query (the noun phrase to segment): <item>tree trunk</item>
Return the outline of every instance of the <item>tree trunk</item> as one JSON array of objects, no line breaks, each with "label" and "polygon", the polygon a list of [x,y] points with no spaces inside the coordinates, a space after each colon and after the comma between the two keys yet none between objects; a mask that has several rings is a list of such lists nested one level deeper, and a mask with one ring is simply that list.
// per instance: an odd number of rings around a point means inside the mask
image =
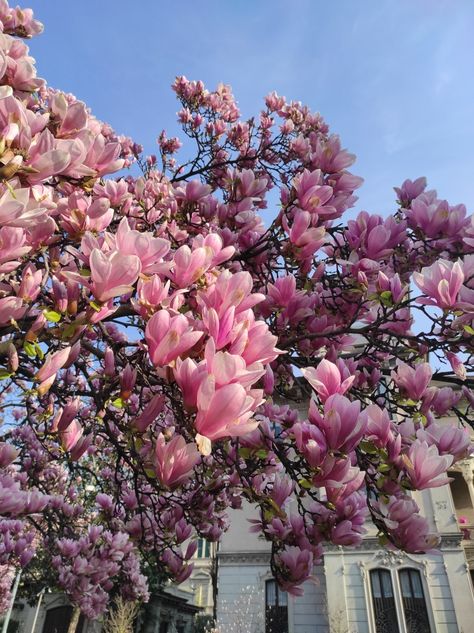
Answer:
[{"label": "tree trunk", "polygon": [[80,614],[80,610],[78,607],[74,607],[73,613],[70,621],[68,629],[68,633],[76,633],[76,629],[79,622]]}]

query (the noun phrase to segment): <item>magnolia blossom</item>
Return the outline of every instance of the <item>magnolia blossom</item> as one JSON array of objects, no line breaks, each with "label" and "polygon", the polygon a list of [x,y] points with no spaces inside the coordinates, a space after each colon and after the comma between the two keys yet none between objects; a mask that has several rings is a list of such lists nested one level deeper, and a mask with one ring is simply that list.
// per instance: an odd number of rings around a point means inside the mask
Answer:
[{"label": "magnolia blossom", "polygon": [[94,297],[100,301],[105,302],[114,297],[122,295],[131,291],[141,269],[141,263],[139,258],[135,255],[123,255],[117,251],[109,253],[105,253],[97,249],[93,249],[90,255],[89,261],[91,272],[91,278],[92,282],[91,287]]},{"label": "magnolia blossom", "polygon": [[195,345],[202,337],[204,333],[193,329],[188,320],[184,315],[178,314],[174,316],[167,310],[160,310],[152,316],[147,325],[145,334],[149,349],[150,357],[154,365],[168,365]]},{"label": "magnolia blossom", "polygon": [[460,261],[452,262],[442,259],[433,264],[432,266],[423,268],[421,273],[415,272],[413,278],[416,284],[425,295],[417,299],[419,303],[436,306],[443,309],[450,309],[456,306],[458,295],[463,283],[465,277]]},{"label": "magnolia blossom", "polygon": [[[402,183],[395,212],[385,217],[366,211],[345,217],[363,180],[348,170],[355,160],[321,116],[302,104],[270,93],[259,116],[243,121],[229,85],[206,88],[202,82],[179,77],[174,82],[183,134],[199,147],[182,162],[180,138],[158,133],[158,155],[144,155],[141,146],[95,118],[88,106],[70,94],[48,87],[22,39],[42,31],[31,11],[0,1],[0,410],[4,423],[0,440],[0,566],[9,580],[9,569],[25,567],[24,583],[37,567],[26,568],[37,551],[48,585],[60,587],[85,616],[95,620],[109,609],[111,595],[135,602],[149,598],[144,569],[153,569],[163,581],[180,582],[189,577],[198,537],[218,543],[234,510],[251,505],[256,516],[251,528],[269,543],[272,570],[281,587],[298,595],[327,544],[353,546],[362,542],[369,511],[379,531],[395,546],[417,554],[433,550],[439,540],[406,491],[444,485],[448,468],[474,451],[466,425],[473,422],[474,396],[470,389],[474,367],[474,221],[463,205],[451,205],[426,188],[425,178]],[[123,175],[105,176],[136,162],[139,167]],[[408,291],[412,277],[422,292],[418,298]],[[448,361],[435,374],[429,360]],[[440,415],[458,419],[450,425],[436,421]],[[278,199],[273,218],[262,219]],[[8,606],[0,594],[0,611]]]},{"label": "magnolia blossom", "polygon": [[403,463],[410,482],[414,489],[422,489],[442,486],[449,483],[449,478],[446,477],[446,472],[453,462],[453,455],[440,455],[438,448],[435,444],[430,445],[425,441],[417,439],[411,445],[406,455],[402,456]]},{"label": "magnolia blossom", "polygon": [[215,440],[223,437],[244,435],[257,427],[259,422],[252,417],[256,408],[261,402],[261,393],[258,389],[250,396],[241,385],[235,383],[216,388],[216,382],[214,376],[208,376],[200,385],[197,396],[197,403],[198,411],[195,422],[196,431],[210,440]]},{"label": "magnolia blossom", "polygon": [[432,375],[432,369],[428,363],[421,363],[415,366],[415,368],[411,367],[404,362],[400,362],[396,371],[391,371],[391,376],[397,386],[402,389],[407,396],[413,400],[420,400],[429,385]]},{"label": "magnolia blossom", "polygon": [[341,373],[337,366],[324,358],[318,365],[316,369],[312,368],[302,369],[303,377],[308,381],[318,394],[323,404],[331,395],[338,394],[343,394],[350,389],[350,388],[356,377],[351,376],[342,381]]},{"label": "magnolia blossom", "polygon": [[157,476],[164,485],[171,488],[183,484],[191,476],[193,467],[199,462],[201,458],[195,444],[191,443],[187,444],[184,438],[180,435],[174,435],[170,441],[166,442],[164,435],[160,433],[157,438],[155,450],[155,463]]}]

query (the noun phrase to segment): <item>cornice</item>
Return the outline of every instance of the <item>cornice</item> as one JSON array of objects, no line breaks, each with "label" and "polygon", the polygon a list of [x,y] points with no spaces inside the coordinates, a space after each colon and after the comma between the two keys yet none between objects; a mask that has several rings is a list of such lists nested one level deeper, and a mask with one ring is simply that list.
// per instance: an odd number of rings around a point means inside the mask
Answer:
[{"label": "cornice", "polygon": [[218,561],[220,566],[221,564],[228,565],[240,565],[244,564],[251,565],[269,565],[271,556],[269,552],[226,552],[218,551]]}]

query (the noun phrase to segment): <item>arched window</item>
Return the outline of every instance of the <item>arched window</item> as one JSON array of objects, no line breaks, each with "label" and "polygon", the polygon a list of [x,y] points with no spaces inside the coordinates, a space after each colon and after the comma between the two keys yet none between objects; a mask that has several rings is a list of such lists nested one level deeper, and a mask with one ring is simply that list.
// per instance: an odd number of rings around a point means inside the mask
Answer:
[{"label": "arched window", "polygon": [[406,627],[408,633],[430,633],[429,619],[421,579],[420,572],[415,569],[403,569],[399,571],[399,576]]},{"label": "arched window", "polygon": [[377,633],[399,633],[399,629],[393,587],[390,571],[385,569],[375,569],[370,572],[371,587],[375,624]]},{"label": "arched window", "polygon": [[288,604],[287,593],[281,590],[278,586],[275,580],[272,579],[265,582],[265,633],[288,633]]}]

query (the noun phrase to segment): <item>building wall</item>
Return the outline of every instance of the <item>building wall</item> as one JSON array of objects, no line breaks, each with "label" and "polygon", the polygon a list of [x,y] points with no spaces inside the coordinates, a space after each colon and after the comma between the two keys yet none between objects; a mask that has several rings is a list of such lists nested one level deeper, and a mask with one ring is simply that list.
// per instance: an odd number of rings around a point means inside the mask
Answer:
[{"label": "building wall", "polygon": [[[304,583],[304,596],[288,599],[289,633],[375,633],[370,580],[370,571],[375,568],[382,568],[390,571],[395,592],[401,633],[406,633],[398,572],[405,568],[417,569],[420,574],[432,633],[472,633],[474,629],[474,599],[469,564],[464,550],[468,547],[474,567],[474,545],[462,538],[449,485],[438,488],[413,493],[422,512],[428,519],[432,529],[442,534],[442,544],[439,552],[418,556],[382,549],[378,543],[374,526],[367,522],[368,533],[360,548],[327,547],[323,562],[315,568],[315,582]],[[230,529],[224,537],[218,556],[218,587],[217,613],[220,633],[265,633],[265,581],[271,577],[269,565],[269,545],[256,534],[249,532],[249,519],[255,518],[255,511],[247,504],[242,511],[232,513]]]}]

